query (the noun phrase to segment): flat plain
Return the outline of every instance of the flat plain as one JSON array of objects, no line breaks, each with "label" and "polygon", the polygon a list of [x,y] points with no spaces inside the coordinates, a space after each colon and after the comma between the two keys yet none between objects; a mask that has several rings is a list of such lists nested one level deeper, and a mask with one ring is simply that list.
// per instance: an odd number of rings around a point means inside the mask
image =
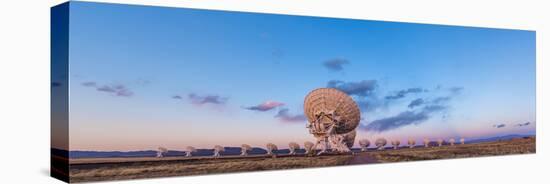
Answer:
[{"label": "flat plain", "polygon": [[146,157],[124,158],[100,158],[70,159],[70,182],[82,182],[112,180],[119,180],[176,176],[212,174],[239,172],[307,168],[334,166],[412,161],[445,159],[490,156],[536,153],[536,137],[528,137],[509,140],[459,145],[445,145],[441,147],[432,147],[426,148],[418,145],[414,148],[402,147],[396,150],[389,148],[385,150],[370,150],[366,152],[357,152],[353,154],[340,154],[316,156],[296,155],[280,155],[276,157],[261,155],[243,156],[225,156],[218,158],[204,157],[168,157],[160,158]]}]

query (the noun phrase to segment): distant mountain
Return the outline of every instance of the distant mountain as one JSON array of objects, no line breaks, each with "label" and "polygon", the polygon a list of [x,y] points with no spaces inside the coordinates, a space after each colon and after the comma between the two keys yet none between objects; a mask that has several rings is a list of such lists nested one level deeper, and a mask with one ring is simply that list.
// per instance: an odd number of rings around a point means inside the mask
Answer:
[{"label": "distant mountain", "polygon": [[[128,157],[155,157],[157,152],[158,151],[152,150],[145,150],[143,151],[129,151],[125,152],[121,151],[69,151],[69,158],[105,158]],[[466,143],[475,143],[501,141],[510,140],[516,138],[521,138],[533,136],[534,135],[526,135],[510,134],[512,135],[499,136],[495,137],[483,138],[470,140],[466,140]],[[237,155],[241,154],[241,147],[225,147],[225,151],[220,153],[223,155]],[[193,152],[193,156],[209,156],[213,155],[213,149],[197,149],[197,152]],[[248,153],[251,155],[260,155],[265,154],[268,152],[262,148],[255,147]],[[185,156],[186,153],[183,151],[179,151],[169,150],[166,155],[167,157],[174,156]],[[66,155],[66,151],[60,150],[52,149],[52,154],[61,155]],[[286,149],[276,150],[275,153],[280,154],[288,154],[290,150]],[[299,149],[296,153],[305,153],[305,149]],[[435,146],[438,144],[435,142],[430,142],[430,146]],[[358,152],[360,148],[353,148],[353,152]],[[376,148],[369,148],[369,150],[376,150]],[[386,149],[391,149],[391,147],[386,147]]]},{"label": "distant mountain", "polygon": [[[69,154],[69,158],[103,158],[124,157],[149,157],[156,156],[156,151],[150,150],[146,150],[144,151],[131,151],[127,152],[117,151],[70,151]],[[169,154],[174,154],[173,151],[169,151]]]},{"label": "distant mountain", "polygon": [[[143,151],[129,151],[125,152],[121,151],[69,151],[69,158],[105,158],[128,157],[155,157],[157,152],[158,151],[152,150],[145,150]],[[241,147],[225,147],[225,151],[220,153],[223,155],[237,155],[241,154]],[[210,156],[214,153],[213,149],[197,149],[197,151],[193,153],[193,156]],[[251,155],[258,155],[265,154],[268,152],[264,149],[255,147],[248,153]],[[172,156],[185,156],[186,153],[183,151],[179,151],[169,150],[165,156],[169,157]],[[288,154],[290,150],[286,149],[276,150],[275,153],[280,154]],[[301,149],[296,152],[299,153],[304,153],[306,150]]]},{"label": "distant mountain", "polygon": [[500,141],[504,141],[513,139],[518,138],[524,138],[533,136],[535,135],[528,135],[510,134],[512,135],[507,135],[494,137],[484,138],[471,140],[467,140],[464,142],[469,143],[474,143],[489,142]]}]

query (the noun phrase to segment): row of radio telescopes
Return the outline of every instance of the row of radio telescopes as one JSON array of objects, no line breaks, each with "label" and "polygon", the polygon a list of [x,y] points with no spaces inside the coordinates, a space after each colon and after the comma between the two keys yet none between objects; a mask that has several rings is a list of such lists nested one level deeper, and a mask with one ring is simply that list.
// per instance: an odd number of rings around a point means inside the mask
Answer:
[{"label": "row of radio telescopes", "polygon": [[[374,143],[378,151],[379,150],[385,150],[388,142],[385,138],[378,138]],[[317,150],[313,150],[314,143],[307,141],[304,144],[305,155],[312,155]],[[288,155],[296,155],[298,150],[300,149],[300,145],[295,142],[291,142],[288,146],[289,151]],[[456,141],[454,138],[450,138],[447,142],[443,139],[437,139],[435,143],[437,147],[441,147],[446,143],[451,146],[455,145]],[[266,146],[267,155],[276,155],[275,151],[279,149],[274,143],[267,143]],[[361,152],[365,152],[372,143],[367,139],[362,139],[357,143],[359,143]],[[213,149],[213,153],[212,157],[219,157],[222,155],[220,153],[225,151],[224,147],[219,145],[215,145]],[[247,156],[252,149],[251,145],[245,144],[241,144],[241,156]],[[191,146],[187,146],[185,150],[186,157],[189,157],[193,156],[193,153],[197,152],[197,149]],[[164,157],[169,150],[163,147],[159,147],[157,153],[157,157]],[[394,140],[389,142],[391,143],[393,149],[399,149],[401,144],[400,140]],[[410,139],[406,142],[409,148],[415,148],[417,144],[414,139]],[[428,148],[430,147],[430,143],[433,143],[429,139],[425,138],[423,141],[423,147]],[[465,144],[465,139],[460,137],[459,142],[461,145]]]},{"label": "row of radio telescopes", "polygon": [[[305,125],[308,130],[316,139],[315,143],[309,142],[304,142],[305,155],[311,155],[318,150],[318,145],[321,149],[316,154],[320,155],[327,152],[348,153],[353,153],[351,149],[355,141],[357,127],[361,118],[361,112],[356,102],[348,95],[342,91],[334,88],[319,88],[310,92],[304,99],[304,114],[309,122]],[[374,143],[378,150],[384,150],[388,142],[385,138],[379,138]],[[289,145],[289,155],[295,155],[297,150],[300,149],[300,145],[292,141]],[[278,149],[275,144],[269,143],[266,145],[267,155],[275,155],[275,151]],[[219,157],[221,152],[225,151],[224,146],[216,145],[213,150],[213,157]],[[366,151],[370,144],[370,140],[363,139],[358,141],[362,151]],[[243,144],[241,147],[241,155],[246,156],[252,149],[251,145]],[[164,157],[168,150],[162,147],[158,149],[157,157]],[[194,147],[187,147],[186,151],[186,156],[190,156],[197,151]],[[390,142],[394,149],[398,149],[401,144],[399,140],[394,140]],[[414,148],[416,145],[415,139],[408,139],[409,148]],[[430,147],[430,139],[423,139],[424,147]],[[436,142],[438,147],[441,147],[445,141],[439,138]],[[447,141],[449,145],[454,146],[456,140],[452,138]],[[459,143],[464,144],[464,138],[461,138]]]}]

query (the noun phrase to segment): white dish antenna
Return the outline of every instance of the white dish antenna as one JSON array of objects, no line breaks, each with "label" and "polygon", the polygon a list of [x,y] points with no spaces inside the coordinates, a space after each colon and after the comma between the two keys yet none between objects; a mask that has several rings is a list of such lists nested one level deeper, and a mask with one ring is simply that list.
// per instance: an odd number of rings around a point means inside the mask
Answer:
[{"label": "white dish antenna", "polygon": [[407,143],[408,143],[409,147],[410,148],[414,148],[416,144],[416,141],[413,139],[409,139]]},{"label": "white dish antenna", "polygon": [[252,147],[250,145],[246,144],[242,144],[241,147],[241,156],[247,156],[248,154],[252,149]]},{"label": "white dish antenna", "polygon": [[225,151],[225,148],[219,145],[215,145],[214,148],[214,152],[213,157],[217,157],[216,158],[221,156],[221,155],[220,153]]},{"label": "white dish antenna", "polygon": [[335,150],[338,152],[350,152],[350,149],[353,145],[356,133],[355,130],[359,124],[360,118],[360,111],[356,103],[350,96],[339,90],[332,88],[320,88],[312,91],[305,97],[304,104],[304,111],[308,121],[307,127],[309,131],[317,140],[312,148],[315,149],[319,144],[322,148],[318,155],[331,150]]},{"label": "white dish antenna", "polygon": [[290,151],[289,155],[295,155],[297,150],[300,149],[300,145],[295,142],[291,142],[290,144],[289,142],[289,151]]},{"label": "white dish antenna", "polygon": [[387,140],[383,138],[380,138],[376,140],[375,143],[375,144],[379,151],[380,150],[384,150],[385,148],[386,143],[387,145]]},{"label": "white dish antenna", "polygon": [[160,158],[165,157],[165,156],[168,151],[169,150],[163,147],[158,147],[157,153],[157,157]]},{"label": "white dish antenna", "polygon": [[185,151],[186,153],[186,157],[191,157],[192,155],[192,153],[196,152],[196,149],[195,148],[191,146],[187,146]]},{"label": "white dish antenna", "polygon": [[363,140],[359,140],[359,144],[361,148],[361,151],[367,151],[368,146],[369,148],[370,142],[368,139],[361,139]]}]

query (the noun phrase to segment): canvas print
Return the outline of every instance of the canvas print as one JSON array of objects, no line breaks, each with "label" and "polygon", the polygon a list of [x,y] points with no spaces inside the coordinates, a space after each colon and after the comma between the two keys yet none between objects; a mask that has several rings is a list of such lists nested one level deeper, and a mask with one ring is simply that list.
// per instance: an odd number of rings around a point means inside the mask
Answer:
[{"label": "canvas print", "polygon": [[52,93],[51,146],[52,176],[68,182],[82,182],[275,170],[476,157],[536,153],[535,31],[439,25],[270,14],[71,1],[52,8],[51,26],[51,89]]}]

